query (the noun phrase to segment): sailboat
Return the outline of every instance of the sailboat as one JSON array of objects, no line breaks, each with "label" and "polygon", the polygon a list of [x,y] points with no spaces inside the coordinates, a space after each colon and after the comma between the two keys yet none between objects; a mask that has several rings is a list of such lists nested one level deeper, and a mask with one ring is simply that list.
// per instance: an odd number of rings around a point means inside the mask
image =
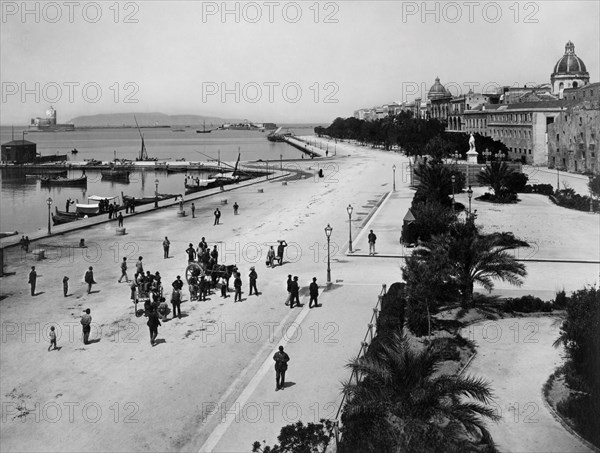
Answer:
[{"label": "sailboat", "polygon": [[196,133],[211,133],[212,129],[206,130],[205,125],[205,121],[203,121],[203,130],[196,130]]},{"label": "sailboat", "polygon": [[136,158],[136,161],[156,161],[159,159],[155,158],[150,158],[147,153],[147,151],[145,145],[144,138],[139,127],[136,117],[134,116],[135,123],[141,138],[141,147],[140,154],[139,158]]},{"label": "sailboat", "polygon": [[237,169],[239,162],[241,154],[239,152],[238,156],[233,172],[221,172],[214,175],[212,175],[209,177],[215,179],[218,181],[235,181],[239,180],[239,176],[237,173]]}]

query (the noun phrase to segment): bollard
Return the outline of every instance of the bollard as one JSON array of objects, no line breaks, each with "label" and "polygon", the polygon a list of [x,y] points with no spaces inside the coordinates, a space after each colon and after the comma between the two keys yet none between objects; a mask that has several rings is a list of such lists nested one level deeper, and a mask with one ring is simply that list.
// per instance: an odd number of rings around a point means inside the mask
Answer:
[{"label": "bollard", "polygon": [[125,235],[126,233],[126,228],[122,227],[117,227],[116,230],[116,235]]}]

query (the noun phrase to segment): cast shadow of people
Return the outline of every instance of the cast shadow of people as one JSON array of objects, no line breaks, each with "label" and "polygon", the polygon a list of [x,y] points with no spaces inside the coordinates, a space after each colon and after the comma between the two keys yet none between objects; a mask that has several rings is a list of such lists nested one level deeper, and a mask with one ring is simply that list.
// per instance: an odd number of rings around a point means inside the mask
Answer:
[{"label": "cast shadow of people", "polygon": [[166,340],[162,338],[158,338],[160,339],[156,339],[154,343],[154,346],[158,346],[157,345],[166,343]]},{"label": "cast shadow of people", "polygon": [[296,384],[295,382],[291,381],[285,381],[283,385],[283,389],[284,389],[295,386]]}]

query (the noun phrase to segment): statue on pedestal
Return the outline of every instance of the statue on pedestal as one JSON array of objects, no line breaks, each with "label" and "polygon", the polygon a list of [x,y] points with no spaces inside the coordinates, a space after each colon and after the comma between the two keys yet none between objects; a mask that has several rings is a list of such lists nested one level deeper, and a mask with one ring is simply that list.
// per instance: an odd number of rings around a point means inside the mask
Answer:
[{"label": "statue on pedestal", "polygon": [[469,151],[476,151],[475,143],[475,139],[472,133],[470,135],[469,144],[470,148]]}]

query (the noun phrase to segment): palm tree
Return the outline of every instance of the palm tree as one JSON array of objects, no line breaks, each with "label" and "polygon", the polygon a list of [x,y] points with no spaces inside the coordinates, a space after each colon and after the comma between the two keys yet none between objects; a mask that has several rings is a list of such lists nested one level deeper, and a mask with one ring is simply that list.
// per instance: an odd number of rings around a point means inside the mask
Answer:
[{"label": "palm tree", "polygon": [[342,389],[348,399],[343,416],[343,444],[348,451],[379,452],[481,451],[481,446],[487,446],[488,451],[494,451],[492,438],[484,423],[484,418],[495,421],[499,419],[493,408],[487,406],[492,400],[492,394],[487,381],[467,376],[436,375],[441,359],[431,348],[417,352],[411,348],[405,337],[396,333],[384,343],[374,343],[366,356],[351,361],[347,367],[363,379],[358,382],[346,382]]},{"label": "palm tree", "polygon": [[435,236],[427,243],[425,248],[415,252],[425,259],[431,256],[437,256],[441,253],[446,253],[451,264],[448,270],[450,277],[455,279],[462,293],[462,306],[469,309],[473,301],[473,290],[475,282],[481,285],[490,292],[494,286],[494,280],[506,281],[513,285],[518,286],[523,285],[522,277],[527,275],[524,263],[519,263],[509,251],[519,247],[519,242],[515,239],[511,241],[509,236],[499,235],[482,235],[472,222],[453,224],[452,231],[448,234]]},{"label": "palm tree", "polygon": [[503,161],[499,162],[492,162],[490,166],[485,166],[487,167],[478,174],[478,182],[489,187],[493,190],[496,197],[500,195],[502,189],[506,187],[507,180],[514,171]]},{"label": "palm tree", "polygon": [[450,195],[452,194],[452,171],[445,165],[435,163],[433,164],[422,164],[415,169],[415,174],[419,180],[418,191],[422,197],[429,201],[437,201],[443,204],[448,204]]}]

